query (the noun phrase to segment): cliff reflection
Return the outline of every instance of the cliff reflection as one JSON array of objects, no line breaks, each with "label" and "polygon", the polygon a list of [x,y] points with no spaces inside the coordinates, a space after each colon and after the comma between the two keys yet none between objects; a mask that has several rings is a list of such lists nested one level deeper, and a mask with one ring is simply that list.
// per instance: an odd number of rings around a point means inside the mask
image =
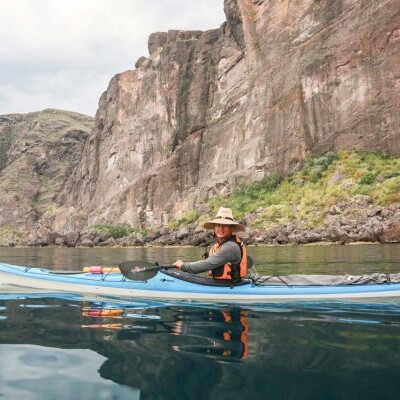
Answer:
[{"label": "cliff reflection", "polygon": [[[98,375],[102,382],[110,381],[133,388],[135,393],[140,392],[140,400],[165,398],[178,399],[223,399],[264,398],[268,391],[270,398],[287,398],[306,399],[317,398],[329,388],[332,399],[342,398],[345,392],[347,398],[359,399],[358,387],[362,385],[371,398],[380,398],[381,388],[385,387],[387,398],[396,398],[400,389],[400,359],[398,330],[400,323],[399,304],[375,305],[352,305],[348,303],[303,305],[299,304],[273,305],[245,309],[236,307],[208,307],[192,305],[165,305],[137,300],[128,304],[74,301],[60,298],[32,298],[19,296],[13,299],[9,296],[0,302],[0,343],[2,347],[1,360],[16,358],[15,345],[29,345],[31,359],[39,359],[46,348],[46,358],[50,364],[58,349],[88,349],[104,357],[98,370],[90,372]],[[60,373],[81,369],[71,361]],[[70,382],[71,388],[81,381],[81,373],[78,378]],[[299,393],[298,388],[306,384],[307,390]],[[371,374],[380,378],[371,380]]]}]

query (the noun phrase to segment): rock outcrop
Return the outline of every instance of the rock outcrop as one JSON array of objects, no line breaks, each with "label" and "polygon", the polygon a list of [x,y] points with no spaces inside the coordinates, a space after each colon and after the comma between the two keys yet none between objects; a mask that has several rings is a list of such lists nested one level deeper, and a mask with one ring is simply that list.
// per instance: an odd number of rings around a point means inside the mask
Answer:
[{"label": "rock outcrop", "polygon": [[101,98],[94,129],[85,146],[81,162],[65,189],[61,200],[88,214],[87,225],[99,222],[126,223],[139,228],[163,226],[174,216],[197,205],[212,195],[228,193],[241,184],[261,179],[266,174],[273,172],[285,174],[301,166],[307,152],[317,154],[345,149],[382,151],[392,155],[400,155],[400,63],[400,9],[398,0],[363,1],[359,0],[303,0],[297,1],[225,0],[226,22],[218,29],[207,31],[171,31],[152,34],[149,39],[149,56],[138,59],[135,69],[116,75]]}]

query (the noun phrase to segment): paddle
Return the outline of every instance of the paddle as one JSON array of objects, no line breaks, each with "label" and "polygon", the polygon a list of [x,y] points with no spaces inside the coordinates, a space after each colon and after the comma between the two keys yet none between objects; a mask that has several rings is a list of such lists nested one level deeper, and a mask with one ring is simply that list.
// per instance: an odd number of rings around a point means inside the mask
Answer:
[{"label": "paddle", "polygon": [[127,261],[119,264],[120,269],[122,274],[128,279],[133,280],[144,281],[150,279],[156,275],[161,269],[165,269],[176,268],[176,267],[172,265],[166,266],[161,266],[157,264],[144,261]]},{"label": "paddle", "polygon": [[[166,269],[177,268],[172,265],[161,266],[156,263],[152,263],[144,261],[127,261],[119,264],[120,271],[127,279],[139,281],[144,281],[152,278],[162,269]],[[253,261],[251,257],[247,255],[248,269],[251,269],[253,266]]]}]

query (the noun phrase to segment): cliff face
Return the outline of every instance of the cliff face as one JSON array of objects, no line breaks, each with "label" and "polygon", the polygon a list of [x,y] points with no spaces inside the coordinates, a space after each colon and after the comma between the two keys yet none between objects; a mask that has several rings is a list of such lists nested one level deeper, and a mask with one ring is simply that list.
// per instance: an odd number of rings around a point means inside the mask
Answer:
[{"label": "cliff face", "polygon": [[[307,152],[318,154],[345,149],[383,151],[393,155],[400,155],[400,13],[400,2],[396,0],[299,0],[295,1],[239,0],[225,0],[226,23],[217,29],[204,32],[192,31],[173,31],[152,34],[149,39],[149,57],[138,59],[136,69],[116,75],[101,97],[93,131],[85,145],[81,161],[59,199],[88,214],[87,225],[99,222],[128,223],[137,227],[160,226],[183,211],[194,207],[209,196],[228,192],[238,185],[260,179],[266,174],[273,172],[285,174],[301,165]],[[63,229],[60,222],[55,228]]]}]

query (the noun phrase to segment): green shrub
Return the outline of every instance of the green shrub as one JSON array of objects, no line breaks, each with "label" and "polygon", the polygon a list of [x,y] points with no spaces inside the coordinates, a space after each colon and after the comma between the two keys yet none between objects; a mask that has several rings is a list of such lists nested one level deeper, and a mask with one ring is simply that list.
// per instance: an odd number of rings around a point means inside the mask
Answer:
[{"label": "green shrub", "polygon": [[99,225],[94,225],[92,228],[96,231],[109,234],[115,239],[121,238],[125,236],[127,236],[135,232],[136,230],[128,225],[126,224],[111,225],[103,224],[97,224]]},{"label": "green shrub", "polygon": [[169,224],[170,229],[176,229],[180,226],[184,224],[189,224],[194,222],[198,220],[199,216],[198,212],[194,210],[191,210],[185,213],[178,219],[171,220]]},{"label": "green shrub", "polygon": [[318,158],[315,158],[314,161],[314,165],[318,165],[323,166],[326,170],[336,159],[337,161],[338,157],[334,152],[329,152],[324,155]]},{"label": "green shrub", "polygon": [[323,174],[322,176],[323,169],[317,167],[313,167],[309,172],[308,175],[308,179],[311,183],[315,183],[322,178]]},{"label": "green shrub", "polygon": [[384,175],[385,180],[386,179],[389,179],[400,176],[400,172],[398,171],[392,171]]},{"label": "green shrub", "polygon": [[260,187],[267,191],[273,191],[277,189],[279,185],[282,181],[282,177],[278,174],[274,173],[266,175],[260,182]]},{"label": "green shrub", "polygon": [[253,183],[249,185],[239,187],[235,190],[234,195],[238,197],[245,197],[247,196],[253,198],[258,198],[261,193],[271,192],[277,189],[279,185],[282,181],[282,177],[279,174],[273,173],[265,175],[261,181]]},{"label": "green shrub", "polygon": [[368,172],[362,176],[359,183],[362,185],[369,185],[373,184],[375,180],[378,175],[375,171],[370,171]]},{"label": "green shrub", "polygon": [[338,156],[334,152],[329,152],[324,155],[319,157],[315,157],[310,153],[307,154],[303,170],[303,174],[304,178],[308,179],[311,183],[315,183],[319,181],[319,180],[323,178],[323,174],[334,161],[338,160]]},{"label": "green shrub", "polygon": [[319,157],[314,157],[311,153],[307,153],[305,162],[304,169],[313,168],[311,167],[319,166],[323,167],[324,170],[328,168],[335,160],[338,160],[338,155],[337,155],[333,152],[327,152],[327,153]]}]

